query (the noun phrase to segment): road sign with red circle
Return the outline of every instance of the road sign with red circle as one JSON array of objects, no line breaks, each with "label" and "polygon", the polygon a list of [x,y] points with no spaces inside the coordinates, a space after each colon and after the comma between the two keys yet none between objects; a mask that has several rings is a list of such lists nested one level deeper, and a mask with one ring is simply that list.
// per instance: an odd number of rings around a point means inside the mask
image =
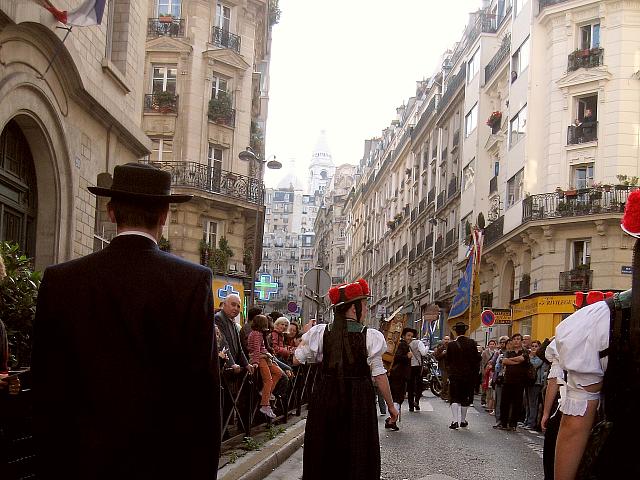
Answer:
[{"label": "road sign with red circle", "polygon": [[495,315],[492,310],[486,309],[482,311],[481,316],[481,321],[483,326],[486,327],[491,327],[494,325],[495,321]]},{"label": "road sign with red circle", "polygon": [[297,303],[292,301],[287,304],[287,308],[288,312],[292,313],[296,313],[298,308]]}]

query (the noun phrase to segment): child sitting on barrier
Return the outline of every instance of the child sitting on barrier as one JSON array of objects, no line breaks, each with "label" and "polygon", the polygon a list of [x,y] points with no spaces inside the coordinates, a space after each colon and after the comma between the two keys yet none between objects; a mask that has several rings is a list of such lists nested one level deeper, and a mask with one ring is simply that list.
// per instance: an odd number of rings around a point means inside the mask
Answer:
[{"label": "child sitting on barrier", "polygon": [[267,350],[264,341],[263,332],[269,328],[267,316],[262,315],[257,315],[254,319],[252,325],[252,330],[248,337],[248,344],[250,356],[250,363],[259,368],[263,384],[261,399],[261,406],[260,411],[271,419],[276,417],[270,405],[270,399],[273,389],[282,375],[282,370],[274,363],[274,358]]}]

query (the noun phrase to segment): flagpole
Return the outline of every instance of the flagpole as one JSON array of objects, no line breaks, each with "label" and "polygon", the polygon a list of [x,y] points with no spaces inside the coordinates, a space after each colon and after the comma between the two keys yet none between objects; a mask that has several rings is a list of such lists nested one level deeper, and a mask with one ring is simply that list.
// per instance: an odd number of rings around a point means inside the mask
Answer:
[{"label": "flagpole", "polygon": [[66,30],[66,33],[62,40],[58,45],[44,72],[40,75],[36,77],[41,80],[42,80],[46,74],[47,74],[56,58],[62,50],[63,46],[73,27],[72,26],[66,27],[56,26],[57,29],[61,29]]}]

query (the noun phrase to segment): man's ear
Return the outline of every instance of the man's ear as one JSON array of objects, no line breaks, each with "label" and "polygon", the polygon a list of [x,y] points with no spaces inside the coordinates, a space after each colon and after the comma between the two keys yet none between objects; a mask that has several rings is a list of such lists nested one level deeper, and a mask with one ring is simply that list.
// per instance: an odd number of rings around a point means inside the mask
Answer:
[{"label": "man's ear", "polygon": [[162,212],[159,218],[159,226],[161,227],[165,225],[166,223],[167,218],[168,216],[169,206],[168,203]]},{"label": "man's ear", "polygon": [[108,202],[107,205],[107,213],[110,221],[115,224],[116,222],[117,224],[116,220],[114,210],[111,204],[111,202]]}]

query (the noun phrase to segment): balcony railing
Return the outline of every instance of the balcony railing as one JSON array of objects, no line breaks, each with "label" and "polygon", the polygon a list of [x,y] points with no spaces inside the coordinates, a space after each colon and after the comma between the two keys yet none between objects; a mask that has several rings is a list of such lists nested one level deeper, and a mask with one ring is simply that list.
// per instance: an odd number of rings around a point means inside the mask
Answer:
[{"label": "balcony railing", "polygon": [[448,188],[448,198],[452,198],[458,191],[458,180],[455,176],[450,180]]},{"label": "balcony railing", "polygon": [[580,68],[594,68],[603,65],[603,58],[604,48],[593,48],[591,49],[577,50],[568,55],[568,62],[567,71],[570,72],[574,71]]},{"label": "balcony railing", "polygon": [[192,188],[206,192],[218,194],[260,205],[264,204],[264,184],[258,179],[246,176],[195,162],[179,161],[163,161],[159,162],[150,162],[150,164],[162,170],[168,171],[171,175],[171,187],[181,187]]},{"label": "balcony railing", "polygon": [[491,245],[495,243],[503,236],[504,220],[504,216],[500,216],[499,218],[487,226],[484,231],[484,243],[485,247],[489,247]]},{"label": "balcony railing", "polygon": [[624,206],[631,191],[638,187],[618,185],[605,189],[601,187],[581,189],[572,191],[547,193],[533,195],[523,200],[523,210],[522,219],[523,223],[536,220],[581,216],[608,213],[620,213],[624,212]]},{"label": "balcony railing", "polygon": [[439,255],[442,252],[443,248],[443,237],[439,237],[435,242],[434,255],[435,256]]},{"label": "balcony railing", "polygon": [[168,92],[159,92],[161,93],[145,94],[144,101],[144,113],[178,113],[178,95],[172,94]]},{"label": "balcony railing", "polygon": [[510,35],[505,35],[505,36],[499,49],[494,56],[489,62],[485,68],[485,85],[499,69],[500,67],[507,58],[509,58],[511,46],[511,40]]},{"label": "balcony railing", "polygon": [[169,17],[163,18],[149,18],[147,28],[147,36],[150,37],[162,36],[179,37],[185,37],[185,21],[184,19]]},{"label": "balcony railing", "polygon": [[452,78],[447,82],[447,88],[442,96],[440,104],[445,108],[453,98],[458,91],[459,87],[463,85],[466,77],[466,63],[463,63],[460,68],[460,71]]},{"label": "balcony railing", "polygon": [[436,189],[434,186],[428,193],[427,201],[429,205],[430,204],[433,203],[436,197]]},{"label": "balcony railing", "polygon": [[489,192],[492,193],[497,192],[498,182],[498,176],[495,176],[490,179],[489,190]]},{"label": "balcony railing", "polygon": [[592,122],[583,122],[580,126],[572,125],[568,126],[567,135],[567,145],[573,145],[595,141],[598,139],[598,121]]},{"label": "balcony railing", "polygon": [[212,43],[217,46],[230,49],[234,51],[239,54],[240,52],[241,41],[241,37],[219,27],[214,26],[212,30]]},{"label": "balcony railing", "polygon": [[431,232],[425,237],[424,245],[425,243],[425,251],[430,248],[433,248],[433,242],[434,234],[435,233]]},{"label": "balcony railing", "polygon": [[589,291],[592,287],[592,283],[593,271],[588,269],[579,268],[564,272],[560,272],[559,283],[559,291],[568,291],[572,292],[579,291]]},{"label": "balcony railing", "polygon": [[467,45],[471,45],[481,33],[495,33],[497,27],[496,20],[496,16],[492,14],[488,14],[483,12],[477,15],[475,23],[469,29],[467,33]]},{"label": "balcony railing", "polygon": [[224,114],[218,114],[208,113],[208,119],[212,122],[218,124],[227,126],[233,128],[235,127],[236,109],[231,109],[230,111]]}]

